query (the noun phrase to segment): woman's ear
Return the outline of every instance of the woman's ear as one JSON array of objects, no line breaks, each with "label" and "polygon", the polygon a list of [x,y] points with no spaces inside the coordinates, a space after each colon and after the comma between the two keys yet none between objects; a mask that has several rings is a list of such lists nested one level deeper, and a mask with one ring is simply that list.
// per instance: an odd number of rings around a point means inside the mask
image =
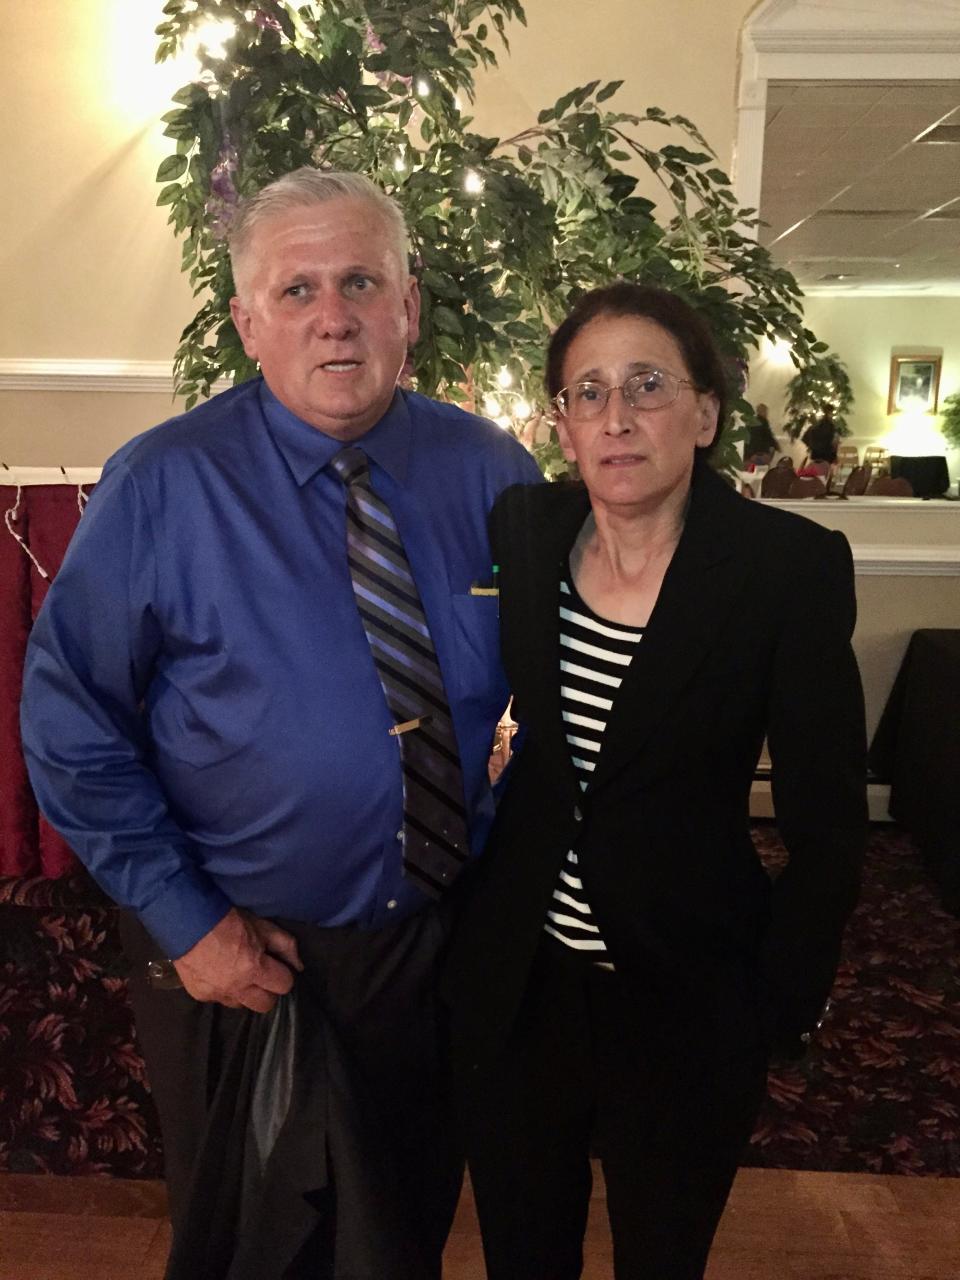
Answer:
[{"label": "woman's ear", "polygon": [[558,412],[555,418],[555,426],[562,451],[565,458],[568,462],[576,462],[576,455],[566,418]]},{"label": "woman's ear", "polygon": [[708,447],[713,441],[717,431],[719,412],[719,402],[715,394],[711,392],[700,393],[698,403],[699,425],[695,443],[697,447]]}]

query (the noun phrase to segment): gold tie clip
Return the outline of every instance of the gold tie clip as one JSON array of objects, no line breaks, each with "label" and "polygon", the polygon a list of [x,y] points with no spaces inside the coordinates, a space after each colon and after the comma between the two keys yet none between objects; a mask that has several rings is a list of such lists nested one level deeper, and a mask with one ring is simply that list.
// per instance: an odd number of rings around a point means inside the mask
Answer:
[{"label": "gold tie clip", "polygon": [[431,715],[427,714],[395,725],[387,731],[392,736],[396,736],[418,728],[431,720]]}]

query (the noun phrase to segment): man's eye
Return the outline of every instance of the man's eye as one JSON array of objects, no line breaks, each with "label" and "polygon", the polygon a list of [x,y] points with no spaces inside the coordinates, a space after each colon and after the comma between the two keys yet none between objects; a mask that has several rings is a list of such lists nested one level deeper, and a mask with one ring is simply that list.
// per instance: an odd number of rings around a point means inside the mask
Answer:
[{"label": "man's eye", "polygon": [[285,291],[285,296],[296,298],[302,297],[306,294],[307,286],[303,283],[298,283],[288,287]]},{"label": "man's eye", "polygon": [[597,384],[589,383],[583,383],[577,385],[574,389],[574,397],[577,402],[593,403],[602,397],[602,390]]},{"label": "man's eye", "polygon": [[363,275],[358,275],[351,278],[348,285],[349,289],[354,292],[364,292],[370,290],[374,283],[370,277]]}]

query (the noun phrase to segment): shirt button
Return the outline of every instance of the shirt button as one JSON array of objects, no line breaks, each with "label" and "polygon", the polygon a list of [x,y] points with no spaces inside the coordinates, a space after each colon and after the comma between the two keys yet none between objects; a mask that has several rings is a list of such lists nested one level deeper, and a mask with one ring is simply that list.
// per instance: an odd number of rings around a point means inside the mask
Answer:
[{"label": "shirt button", "polygon": [[404,838],[404,833],[402,829],[399,829],[396,834],[396,840],[402,842]]},{"label": "shirt button", "polygon": [[398,904],[396,899],[390,899],[386,905],[388,910],[392,910],[396,908]]},{"label": "shirt button", "polygon": [[583,819],[583,815],[579,807],[580,806],[575,806],[573,813],[574,820],[577,822],[581,822]]}]

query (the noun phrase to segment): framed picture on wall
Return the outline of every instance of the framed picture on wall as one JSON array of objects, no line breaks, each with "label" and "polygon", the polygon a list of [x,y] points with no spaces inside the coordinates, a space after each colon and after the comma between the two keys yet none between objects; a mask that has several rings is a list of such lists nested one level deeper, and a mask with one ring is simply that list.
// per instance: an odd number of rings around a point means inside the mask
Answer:
[{"label": "framed picture on wall", "polygon": [[937,355],[893,355],[891,361],[888,403],[888,414],[899,412],[936,412],[938,403],[941,357]]}]

